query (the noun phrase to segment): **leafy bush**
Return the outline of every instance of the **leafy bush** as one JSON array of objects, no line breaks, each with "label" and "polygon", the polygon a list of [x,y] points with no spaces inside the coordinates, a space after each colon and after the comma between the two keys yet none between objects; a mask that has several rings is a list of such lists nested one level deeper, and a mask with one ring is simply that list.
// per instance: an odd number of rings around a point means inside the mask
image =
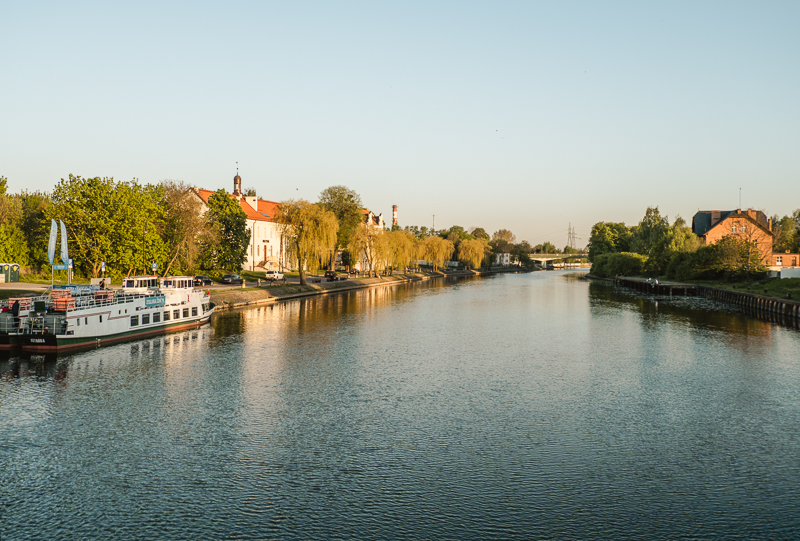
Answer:
[{"label": "leafy bush", "polygon": [[600,254],[596,256],[591,269],[591,274],[601,277],[610,277],[618,275],[625,275],[632,276],[641,275],[645,267],[647,261],[647,257],[639,254],[627,252],[621,252],[619,253],[608,253]]}]

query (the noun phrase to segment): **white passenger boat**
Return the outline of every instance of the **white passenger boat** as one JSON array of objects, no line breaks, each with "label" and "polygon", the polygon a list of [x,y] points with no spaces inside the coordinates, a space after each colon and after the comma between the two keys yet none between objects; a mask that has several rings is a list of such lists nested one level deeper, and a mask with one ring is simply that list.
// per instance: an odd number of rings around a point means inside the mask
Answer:
[{"label": "white passenger boat", "polygon": [[99,346],[186,329],[197,327],[207,322],[214,310],[209,292],[193,288],[193,278],[186,276],[174,276],[161,279],[161,285],[157,276],[138,276],[125,279],[121,290],[107,290],[92,286],[55,286],[48,301],[38,300],[33,302],[32,309],[24,323],[20,340],[23,350],[34,352],[50,352],[92,346]]},{"label": "white passenger boat", "polygon": [[0,350],[8,350],[16,348],[20,346],[19,336],[27,318],[33,307],[33,301],[46,301],[49,296],[37,296],[35,297],[18,297],[0,301]]}]

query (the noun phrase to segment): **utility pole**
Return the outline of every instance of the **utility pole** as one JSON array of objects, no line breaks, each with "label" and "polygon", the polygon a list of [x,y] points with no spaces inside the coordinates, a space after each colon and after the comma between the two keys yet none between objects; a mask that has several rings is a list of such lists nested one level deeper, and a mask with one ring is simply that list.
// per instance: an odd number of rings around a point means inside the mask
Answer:
[{"label": "utility pole", "polygon": [[432,228],[432,232],[435,232],[435,213],[433,216]]}]

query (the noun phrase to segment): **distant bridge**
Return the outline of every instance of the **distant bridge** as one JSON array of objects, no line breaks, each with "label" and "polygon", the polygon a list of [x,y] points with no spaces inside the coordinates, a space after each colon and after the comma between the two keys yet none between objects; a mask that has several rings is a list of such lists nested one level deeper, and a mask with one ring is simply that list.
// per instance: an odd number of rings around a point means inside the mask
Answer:
[{"label": "distant bridge", "polygon": [[588,259],[588,254],[530,254],[531,260],[536,262],[543,263],[554,260],[579,259]]}]

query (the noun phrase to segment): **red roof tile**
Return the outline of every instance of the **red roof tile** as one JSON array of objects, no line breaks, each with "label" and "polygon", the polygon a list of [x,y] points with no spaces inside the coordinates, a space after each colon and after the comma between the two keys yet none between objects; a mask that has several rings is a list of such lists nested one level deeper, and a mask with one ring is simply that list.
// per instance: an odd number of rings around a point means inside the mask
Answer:
[{"label": "red roof tile", "polygon": [[[245,197],[240,197],[239,202],[240,206],[247,216],[247,219],[260,221],[275,222],[275,218],[279,204],[275,202],[261,199],[257,199],[257,209],[254,209],[247,201]],[[209,190],[197,188],[196,192],[207,205],[210,197],[216,192]],[[238,199],[232,194],[228,194],[232,199]]]}]

